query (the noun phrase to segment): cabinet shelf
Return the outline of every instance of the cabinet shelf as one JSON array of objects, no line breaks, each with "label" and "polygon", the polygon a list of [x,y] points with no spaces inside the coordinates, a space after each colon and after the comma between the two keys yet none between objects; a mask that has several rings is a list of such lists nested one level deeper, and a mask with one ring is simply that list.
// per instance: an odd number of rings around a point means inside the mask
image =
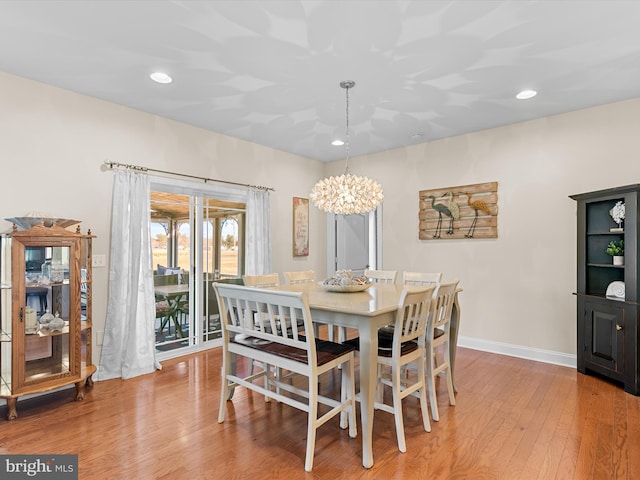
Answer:
[{"label": "cabinet shelf", "polygon": [[587,263],[586,266],[589,267],[605,268],[624,269],[624,265],[603,264],[601,263]]},{"label": "cabinet shelf", "polygon": [[640,303],[627,300],[627,299],[610,296],[606,296],[605,294],[588,294],[574,293],[575,295],[583,297],[588,300],[591,299],[599,301],[609,301],[619,303],[624,303],[624,304],[640,306]]},{"label": "cabinet shelf", "polygon": [[67,286],[69,285],[69,281],[70,280],[66,279],[64,281],[60,282],[37,283],[29,283],[25,284],[25,289],[34,288],[50,287],[57,286]]},{"label": "cabinet shelf", "polygon": [[586,232],[586,235],[612,235],[610,236],[619,235],[624,235],[624,231],[612,231],[609,229],[594,229]]},{"label": "cabinet shelf", "polygon": [[61,330],[52,331],[41,327],[39,330],[33,333],[26,333],[27,337],[38,337],[42,338],[47,337],[52,337],[62,335],[69,334],[69,326],[65,325]]}]

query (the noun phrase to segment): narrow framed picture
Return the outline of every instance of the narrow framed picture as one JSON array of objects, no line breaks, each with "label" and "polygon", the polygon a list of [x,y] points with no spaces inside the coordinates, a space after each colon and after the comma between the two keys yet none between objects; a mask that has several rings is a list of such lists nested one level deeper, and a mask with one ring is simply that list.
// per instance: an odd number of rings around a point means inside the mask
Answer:
[{"label": "narrow framed picture", "polygon": [[293,197],[293,256],[309,256],[309,198]]}]

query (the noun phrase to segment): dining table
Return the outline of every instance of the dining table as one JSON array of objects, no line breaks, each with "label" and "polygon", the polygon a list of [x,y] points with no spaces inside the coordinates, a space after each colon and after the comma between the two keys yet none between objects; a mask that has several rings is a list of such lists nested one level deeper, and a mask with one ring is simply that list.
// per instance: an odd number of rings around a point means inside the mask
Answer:
[{"label": "dining table", "polygon": [[169,308],[167,316],[167,320],[161,324],[161,329],[163,328],[168,320],[173,321],[176,331],[176,336],[180,338],[184,337],[182,330],[182,326],[178,319],[179,308],[185,297],[187,297],[189,293],[189,283],[181,283],[183,284],[157,285],[154,288],[156,299],[166,301]]},{"label": "dining table", "polygon": [[[362,440],[362,465],[367,468],[374,466],[373,447],[374,398],[376,387],[376,372],[378,345],[378,329],[394,322],[399,300],[404,287],[408,290],[420,288],[416,286],[407,286],[392,284],[374,283],[364,291],[350,293],[329,291],[319,283],[304,283],[291,285],[283,285],[277,288],[283,290],[301,292],[306,292],[313,321],[321,324],[334,325],[356,329],[360,338],[359,347],[359,366]],[[458,301],[458,295],[463,289],[457,288],[455,297],[450,330],[451,351],[450,366],[453,380],[454,366],[460,316],[460,307]]]}]

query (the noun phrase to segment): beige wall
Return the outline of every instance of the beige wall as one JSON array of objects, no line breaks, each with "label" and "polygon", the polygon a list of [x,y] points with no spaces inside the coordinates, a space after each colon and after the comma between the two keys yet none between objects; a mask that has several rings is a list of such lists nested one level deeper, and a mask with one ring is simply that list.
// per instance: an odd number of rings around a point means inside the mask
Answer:
[{"label": "beige wall", "polygon": [[[576,288],[576,204],[568,195],[640,182],[640,98],[442,140],[350,160],[351,171],[381,180],[385,189],[383,251],[384,269],[442,271],[445,279],[459,279],[464,290],[460,298],[462,306],[461,344],[570,364],[576,352],[576,313],[574,292]],[[499,200],[498,238],[490,240],[418,240],[418,192],[422,189],[497,181]],[[550,359],[548,352],[559,353]]]},{"label": "beige wall", "polygon": [[[273,187],[276,191],[271,193],[272,251],[274,268],[278,270],[312,269],[324,274],[326,250],[324,216],[315,208],[310,209],[310,256],[292,257],[292,196],[306,197],[317,180],[322,176],[323,166],[320,162],[303,158],[162,118],[6,74],[0,73],[0,219],[18,216],[34,211],[80,220],[83,232],[89,228],[97,237],[94,243],[94,254],[109,254],[110,211],[113,173],[100,170],[105,160],[207,177]],[[94,273],[94,336],[104,329],[107,289],[107,268],[95,268]],[[0,220],[0,232],[10,231],[11,224]],[[99,352],[98,348],[93,358],[97,363]]]},{"label": "beige wall", "polygon": [[[461,344],[570,364],[575,352],[575,204],[567,195],[640,182],[640,99],[618,103],[352,159],[351,172],[377,178],[385,188],[383,250],[384,269],[442,271],[447,279],[460,278],[462,315]],[[89,228],[97,235],[93,252],[108,255],[112,174],[99,169],[106,160],[272,187],[277,190],[272,194],[273,270],[313,269],[324,276],[326,243],[324,215],[311,206],[311,255],[305,259],[291,257],[291,196],[307,196],[316,180],[329,173],[342,173],[344,161],[327,165],[31,81],[0,73],[0,218],[22,215],[34,210],[82,220],[83,231]],[[492,181],[499,181],[499,238],[494,240],[456,240],[422,241],[418,239],[418,190]],[[95,331],[102,330],[106,308],[107,269],[96,269],[94,296]],[[10,225],[0,220],[0,230],[6,231]]]}]

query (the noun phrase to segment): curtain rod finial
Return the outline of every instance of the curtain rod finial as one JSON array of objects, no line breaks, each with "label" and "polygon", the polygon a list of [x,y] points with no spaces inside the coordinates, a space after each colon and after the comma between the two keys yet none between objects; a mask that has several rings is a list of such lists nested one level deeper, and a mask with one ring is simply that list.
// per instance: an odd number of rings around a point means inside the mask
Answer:
[{"label": "curtain rod finial", "polygon": [[100,170],[103,172],[105,172],[112,169],[113,165],[113,163],[107,160],[104,160],[103,164],[100,166]]}]

